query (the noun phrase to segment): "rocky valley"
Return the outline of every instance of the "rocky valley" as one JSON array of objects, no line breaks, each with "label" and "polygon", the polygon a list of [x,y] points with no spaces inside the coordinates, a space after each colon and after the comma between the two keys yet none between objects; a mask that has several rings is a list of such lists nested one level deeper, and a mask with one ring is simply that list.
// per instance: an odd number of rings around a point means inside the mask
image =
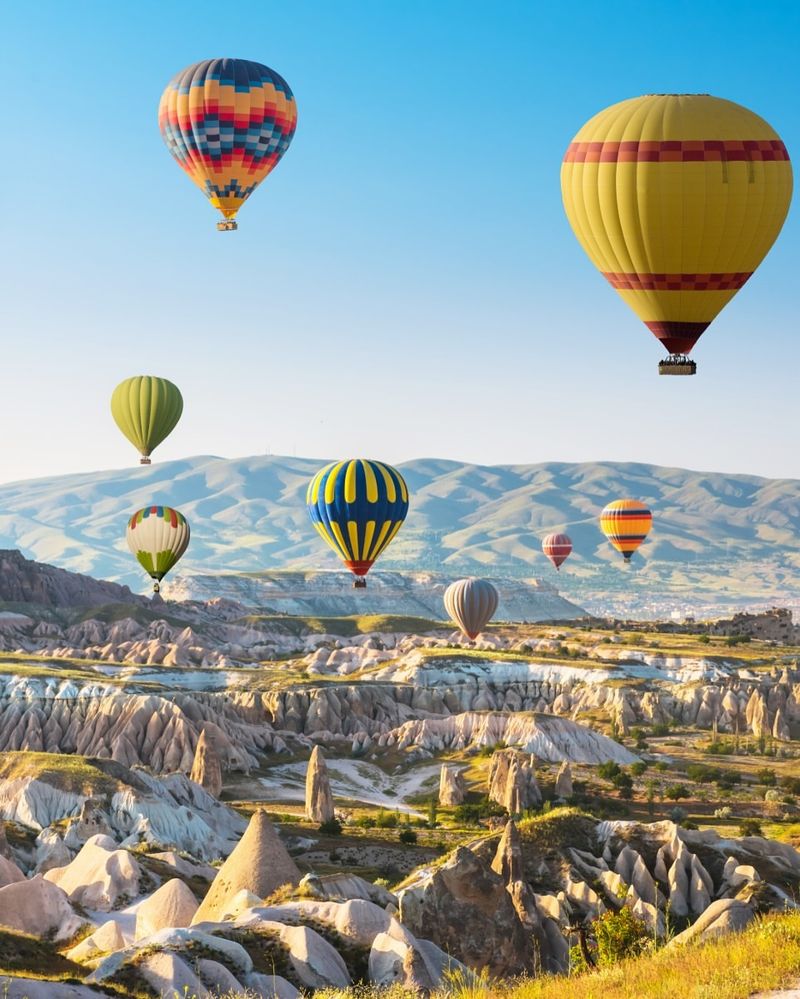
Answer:
[{"label": "rocky valley", "polygon": [[[187,589],[184,600],[153,600],[6,553],[0,647],[0,936],[38,942],[35,961],[20,950],[6,968],[13,996],[169,995],[294,997],[298,992],[363,983],[427,991],[447,989],[447,982],[570,973],[597,946],[594,926],[629,915],[644,936],[674,950],[743,930],[763,915],[795,908],[800,898],[800,818],[796,739],[800,731],[800,651],[790,618],[766,615],[664,628],[589,618],[583,613],[537,622],[537,599],[566,613],[555,590],[511,589],[505,613],[530,619],[491,625],[476,642],[466,641],[440,618],[436,577],[429,578],[430,594],[390,614],[391,592],[380,592],[369,613],[316,614],[303,604],[276,606],[272,584],[256,579],[221,596]],[[44,992],[31,976],[42,964],[72,982],[64,993]],[[297,601],[298,579],[285,577],[282,596]]]}]

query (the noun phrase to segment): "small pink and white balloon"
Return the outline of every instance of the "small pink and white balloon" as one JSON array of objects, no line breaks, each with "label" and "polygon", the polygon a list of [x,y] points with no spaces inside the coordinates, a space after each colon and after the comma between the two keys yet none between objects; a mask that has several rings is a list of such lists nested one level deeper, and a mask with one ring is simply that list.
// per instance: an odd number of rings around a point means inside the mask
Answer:
[{"label": "small pink and white balloon", "polygon": [[542,548],[543,552],[557,570],[572,552],[572,543],[570,538],[566,534],[560,533],[553,533],[545,537],[542,542]]}]

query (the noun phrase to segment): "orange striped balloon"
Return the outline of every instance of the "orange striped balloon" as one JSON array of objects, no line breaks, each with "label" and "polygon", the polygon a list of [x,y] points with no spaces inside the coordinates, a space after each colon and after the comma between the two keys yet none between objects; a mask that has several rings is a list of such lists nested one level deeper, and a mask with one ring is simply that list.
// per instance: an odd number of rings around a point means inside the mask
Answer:
[{"label": "orange striped balloon", "polygon": [[631,499],[621,499],[609,503],[603,510],[600,516],[600,527],[604,534],[615,549],[621,553],[627,563],[645,539],[652,526],[652,513],[642,502]]}]

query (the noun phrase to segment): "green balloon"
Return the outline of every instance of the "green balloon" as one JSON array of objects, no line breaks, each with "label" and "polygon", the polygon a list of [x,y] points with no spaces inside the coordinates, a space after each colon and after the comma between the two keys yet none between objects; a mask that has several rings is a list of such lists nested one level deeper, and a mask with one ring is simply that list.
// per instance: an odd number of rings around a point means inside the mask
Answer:
[{"label": "green balloon", "polygon": [[169,380],[154,376],[140,375],[126,379],[117,386],[111,397],[111,410],[113,418],[121,431],[140,453],[142,464],[150,464],[150,453],[170,434],[180,419],[183,408],[183,400],[179,389]]}]

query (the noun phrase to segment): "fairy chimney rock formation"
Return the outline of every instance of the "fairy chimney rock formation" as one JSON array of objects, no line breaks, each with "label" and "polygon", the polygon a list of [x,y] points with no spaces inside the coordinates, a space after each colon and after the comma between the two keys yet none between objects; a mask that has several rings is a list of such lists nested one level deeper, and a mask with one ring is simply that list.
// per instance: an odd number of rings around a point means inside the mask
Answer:
[{"label": "fairy chimney rock formation", "polygon": [[219,797],[223,787],[221,763],[219,757],[203,731],[197,743],[190,779],[200,785],[214,797]]},{"label": "fairy chimney rock formation", "polygon": [[572,797],[573,793],[573,789],[571,768],[569,762],[564,761],[561,766],[556,777],[555,788],[555,795],[557,798],[568,799]]},{"label": "fairy chimney rock formation", "polygon": [[491,759],[488,783],[488,798],[504,807],[512,815],[518,815],[528,809],[540,806],[542,800],[534,769],[533,758],[514,749],[502,749],[494,752]]},{"label": "fairy chimney rock formation", "polygon": [[298,885],[301,874],[277,834],[265,811],[259,810],[254,813],[244,834],[217,874],[192,921],[192,925],[206,921],[221,921],[226,911],[226,907],[238,892],[246,890],[263,899],[283,885]]},{"label": "fairy chimney rock formation", "polygon": [[465,787],[462,773],[454,766],[443,764],[440,773],[439,796],[439,804],[443,806],[450,806],[463,804],[465,796]]},{"label": "fairy chimney rock formation", "polygon": [[305,805],[306,817],[311,821],[321,823],[326,822],[334,818],[334,807],[327,767],[324,756],[320,747],[315,746],[311,754],[307,768],[305,792]]}]

